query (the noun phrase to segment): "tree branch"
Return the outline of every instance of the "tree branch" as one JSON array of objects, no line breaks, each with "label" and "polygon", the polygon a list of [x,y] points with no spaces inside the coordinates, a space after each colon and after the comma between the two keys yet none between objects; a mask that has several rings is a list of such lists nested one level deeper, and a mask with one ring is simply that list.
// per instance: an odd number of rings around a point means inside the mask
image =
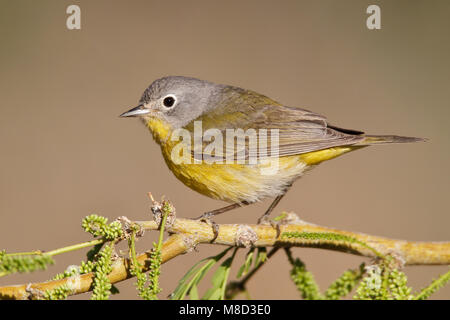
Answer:
[{"label": "tree branch", "polygon": [[[401,259],[407,265],[445,265],[450,264],[450,242],[422,242],[398,240],[324,227],[302,221],[295,214],[290,213],[279,226],[280,234],[277,238],[277,229],[269,225],[244,225],[230,224],[220,225],[218,237],[212,243],[233,246],[235,246],[249,237],[256,235],[256,241],[249,241],[253,246],[260,247],[274,246],[289,247],[295,246],[300,247],[308,247],[329,249],[369,257],[376,257],[373,251],[356,243],[332,240],[313,240],[281,237],[285,232],[327,233],[337,234],[353,238],[368,245],[384,255],[392,254]],[[195,220],[185,219],[176,219],[169,232],[179,234],[190,235],[199,243],[210,243],[214,236],[212,229],[209,225]],[[137,222],[146,229],[157,229],[157,224],[152,221],[147,222]]]},{"label": "tree branch", "polygon": [[[321,248],[349,253],[367,257],[376,257],[374,251],[360,243],[364,243],[384,255],[393,255],[401,264],[412,265],[439,265],[450,264],[450,242],[417,242],[401,240],[396,240],[324,227],[319,226],[302,221],[296,215],[291,213],[279,222],[279,230],[269,225],[247,225],[229,224],[219,225],[219,233],[215,241],[212,227],[206,223],[196,220],[173,218],[172,222],[166,226],[167,231],[172,234],[162,245],[162,264],[177,256],[193,249],[196,245],[204,243],[243,247],[247,246],[266,247],[306,247]],[[48,290],[52,290],[66,284],[71,291],[70,295],[80,294],[92,290],[93,273],[88,273],[58,280],[32,284],[0,287],[0,299],[27,299],[32,298]],[[132,277],[130,272],[131,264],[129,259],[119,257],[113,264],[112,271],[108,276],[111,283],[116,283]],[[294,233],[330,233],[344,236],[357,240],[352,242],[342,240],[310,239],[291,237],[284,237],[285,233]],[[150,250],[137,257],[139,263],[143,265],[143,271],[148,271]],[[154,221],[135,222],[147,230],[156,230],[160,225]]]}]

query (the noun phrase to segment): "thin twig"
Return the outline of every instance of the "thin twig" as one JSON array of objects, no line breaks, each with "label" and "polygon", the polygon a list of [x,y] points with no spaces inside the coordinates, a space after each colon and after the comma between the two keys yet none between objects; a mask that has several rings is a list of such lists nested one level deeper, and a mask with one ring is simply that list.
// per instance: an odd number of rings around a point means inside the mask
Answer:
[{"label": "thin twig", "polygon": [[235,281],[230,283],[227,287],[227,299],[234,299],[235,296],[242,292],[246,292],[246,287],[249,280],[255,275],[257,271],[261,269],[262,266],[266,264],[269,259],[281,248],[279,247],[274,247],[267,255],[266,259],[260,263],[255,267],[246,275],[239,281]]}]

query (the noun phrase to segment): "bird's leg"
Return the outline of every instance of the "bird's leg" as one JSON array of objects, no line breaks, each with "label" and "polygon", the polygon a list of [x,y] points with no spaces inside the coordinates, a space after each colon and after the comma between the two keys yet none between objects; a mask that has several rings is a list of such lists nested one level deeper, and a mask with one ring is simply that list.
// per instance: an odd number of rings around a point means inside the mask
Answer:
[{"label": "bird's leg", "polygon": [[212,242],[217,238],[219,230],[219,228],[218,224],[211,220],[211,216],[212,217],[239,207],[250,204],[249,203],[245,201],[240,203],[235,203],[224,207],[207,212],[206,212],[199,217],[195,218],[195,220],[199,220],[207,223],[211,225],[213,229],[214,235]]},{"label": "bird's leg", "polygon": [[278,204],[281,200],[285,194],[284,194],[277,196],[269,207],[266,211],[258,220],[258,224],[261,224],[270,223],[271,226],[276,229],[276,238],[278,238],[280,234],[280,223],[269,219],[269,215]]},{"label": "bird's leg", "polygon": [[282,195],[277,196],[266,211],[258,220],[258,224],[262,224],[268,222],[269,222],[269,216],[270,214],[284,196],[286,194],[282,194]]},{"label": "bird's leg", "polygon": [[206,212],[199,217],[195,218],[195,220],[205,220],[209,219],[213,216],[218,215],[222,213],[226,212],[241,206],[244,204],[242,203],[235,203],[221,208]]}]

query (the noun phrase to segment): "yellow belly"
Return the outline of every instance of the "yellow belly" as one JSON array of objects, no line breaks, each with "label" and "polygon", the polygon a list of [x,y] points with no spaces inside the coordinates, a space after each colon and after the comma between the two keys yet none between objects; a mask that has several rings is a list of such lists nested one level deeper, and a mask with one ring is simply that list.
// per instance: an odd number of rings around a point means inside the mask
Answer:
[{"label": "yellow belly", "polygon": [[162,152],[165,160],[169,168],[179,180],[192,189],[200,193],[209,197],[233,203],[242,201],[253,202],[266,198],[275,197],[285,192],[290,186],[297,179],[307,170],[323,161],[331,159],[351,150],[349,147],[344,147],[332,148],[300,155],[282,157],[278,159],[278,170],[272,174],[263,174],[264,165],[226,164],[208,164],[204,162],[198,164],[174,163],[171,158],[171,147],[166,144],[162,148]]},{"label": "yellow belly", "polygon": [[269,197],[275,197],[285,192],[287,188],[307,170],[320,163],[353,150],[350,146],[331,148],[298,155],[279,157],[278,162],[278,170],[272,174],[262,174],[262,170],[268,165],[261,164],[253,165],[245,164],[191,163],[176,163],[172,161],[171,154],[173,148],[177,143],[169,140],[170,130],[160,121],[147,124],[153,133],[155,139],[161,146],[163,156],[169,168],[177,178],[190,188],[209,197],[233,203],[242,201],[253,202]]},{"label": "yellow belly", "polygon": [[279,170],[273,175],[262,174],[263,165],[225,164],[208,164],[203,162],[199,164],[175,164],[170,158],[170,153],[168,154],[163,150],[164,158],[169,168],[179,180],[189,187],[198,192],[209,197],[234,203],[243,201],[254,202],[267,197],[273,197],[285,192],[287,187],[306,170],[307,165],[300,161],[298,156],[281,158],[279,162]]}]

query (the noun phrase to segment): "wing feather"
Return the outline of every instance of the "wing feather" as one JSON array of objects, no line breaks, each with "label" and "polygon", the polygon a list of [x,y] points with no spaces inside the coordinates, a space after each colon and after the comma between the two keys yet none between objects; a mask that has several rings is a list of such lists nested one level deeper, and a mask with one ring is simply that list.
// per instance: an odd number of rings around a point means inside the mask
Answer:
[{"label": "wing feather", "polygon": [[[277,156],[291,156],[339,146],[351,145],[360,142],[364,139],[363,132],[354,130],[342,129],[328,124],[325,117],[305,109],[285,106],[267,97],[254,92],[234,87],[225,87],[229,92],[228,99],[222,99],[215,108],[199,117],[194,121],[202,121],[203,131],[214,128],[220,130],[225,138],[227,129],[255,129],[258,135],[258,142],[264,141],[269,151],[271,147],[271,138],[269,133],[265,139],[260,133],[262,128],[269,132],[274,129],[278,130],[279,138],[279,151]],[[235,140],[236,145],[234,151],[226,150],[224,142],[224,155],[227,151],[236,153],[244,148],[247,160],[249,156],[263,157],[259,150],[249,147],[249,138],[243,141]],[[203,149],[211,142],[203,142]],[[192,131],[193,121],[187,127]]]}]

